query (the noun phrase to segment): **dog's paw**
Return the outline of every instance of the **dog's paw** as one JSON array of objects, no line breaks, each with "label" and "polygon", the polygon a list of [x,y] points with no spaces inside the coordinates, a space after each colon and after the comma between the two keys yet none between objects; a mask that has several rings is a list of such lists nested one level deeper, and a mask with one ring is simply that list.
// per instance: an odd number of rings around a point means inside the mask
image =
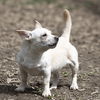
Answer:
[{"label": "dog's paw", "polygon": [[78,85],[76,84],[72,84],[70,87],[70,89],[77,90],[78,90]]},{"label": "dog's paw", "polygon": [[52,86],[51,85],[50,90],[55,89],[57,89],[57,86]]},{"label": "dog's paw", "polygon": [[24,92],[25,91],[25,87],[20,86],[16,88],[15,91],[18,92]]},{"label": "dog's paw", "polygon": [[42,94],[42,96],[46,97],[51,96],[51,94],[50,90],[45,90]]}]

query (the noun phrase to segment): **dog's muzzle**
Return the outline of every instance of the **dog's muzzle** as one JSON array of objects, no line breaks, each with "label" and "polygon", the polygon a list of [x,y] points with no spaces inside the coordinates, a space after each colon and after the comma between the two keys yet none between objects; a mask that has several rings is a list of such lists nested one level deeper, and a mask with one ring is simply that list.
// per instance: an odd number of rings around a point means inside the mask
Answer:
[{"label": "dog's muzzle", "polygon": [[59,38],[57,37],[53,38],[55,39],[55,43],[47,45],[50,47],[55,47],[58,42]]}]

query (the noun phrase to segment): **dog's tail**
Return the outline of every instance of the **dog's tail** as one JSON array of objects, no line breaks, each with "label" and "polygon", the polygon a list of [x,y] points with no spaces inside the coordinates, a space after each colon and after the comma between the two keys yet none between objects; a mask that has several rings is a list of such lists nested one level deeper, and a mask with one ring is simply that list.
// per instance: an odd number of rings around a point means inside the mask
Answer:
[{"label": "dog's tail", "polygon": [[64,31],[62,35],[62,37],[65,37],[67,41],[69,41],[71,29],[72,24],[71,17],[71,16],[68,10],[66,8],[64,11],[64,19],[66,23],[66,25],[64,29]]}]

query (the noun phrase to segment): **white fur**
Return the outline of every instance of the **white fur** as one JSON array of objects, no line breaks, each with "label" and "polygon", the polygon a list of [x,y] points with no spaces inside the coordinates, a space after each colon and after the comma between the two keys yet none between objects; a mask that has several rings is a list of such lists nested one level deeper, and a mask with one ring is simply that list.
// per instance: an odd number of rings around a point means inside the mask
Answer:
[{"label": "white fur", "polygon": [[[66,22],[66,26],[63,33],[61,37],[59,37],[59,40],[56,47],[52,49],[48,49],[48,50],[44,52],[44,51],[40,49],[40,53],[36,48],[36,52],[35,50],[29,53],[28,50],[30,50],[30,46],[26,48],[22,48],[22,50],[18,55],[18,61],[22,66],[20,67],[21,71],[22,81],[21,87],[20,85],[16,90],[24,90],[27,86],[26,82],[27,73],[29,73],[33,75],[43,75],[44,77],[44,90],[42,95],[47,97],[47,96],[51,95],[51,94],[50,90],[54,88],[57,88],[58,78],[59,80],[58,70],[64,67],[68,64],[71,66],[72,72],[72,83],[70,87],[72,89],[78,89],[77,80],[77,74],[79,66],[78,59],[78,54],[76,48],[69,42],[71,27],[71,18],[70,14],[68,10],[65,10],[64,13],[65,20]],[[51,89],[50,87],[50,82],[51,74],[53,74],[53,82]],[[27,45],[29,45],[28,43]]]},{"label": "white fur", "polygon": [[[18,34],[22,37],[23,41],[21,48],[16,57],[16,61],[19,63],[20,67],[21,84],[20,87],[19,85],[17,89],[16,87],[16,91],[24,91],[26,87],[27,88],[28,87],[27,84],[27,79],[28,73],[32,75],[43,75],[44,72],[43,71],[41,67],[40,65],[39,67],[39,62],[42,55],[44,51],[46,51],[49,47],[50,49],[51,45],[55,45],[57,43],[57,39],[58,37],[51,34],[51,31],[47,29],[42,27],[40,23],[37,20],[36,22],[35,29],[33,31],[21,30],[17,30]],[[42,36],[45,34],[46,34],[46,36]]]}]

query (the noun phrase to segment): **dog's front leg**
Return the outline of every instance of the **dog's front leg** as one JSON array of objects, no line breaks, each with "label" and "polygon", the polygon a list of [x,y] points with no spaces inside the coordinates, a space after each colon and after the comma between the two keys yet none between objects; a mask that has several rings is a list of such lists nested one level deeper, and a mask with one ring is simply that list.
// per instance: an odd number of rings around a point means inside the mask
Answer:
[{"label": "dog's front leg", "polygon": [[28,78],[27,72],[24,71],[22,67],[20,67],[20,72],[21,84],[14,90],[17,91],[22,91],[22,93],[25,89],[25,88],[29,87],[27,85],[27,76]]},{"label": "dog's front leg", "polygon": [[46,71],[44,73],[44,90],[42,95],[45,97],[51,96],[50,87],[50,83],[51,71],[50,69],[46,69]]}]

